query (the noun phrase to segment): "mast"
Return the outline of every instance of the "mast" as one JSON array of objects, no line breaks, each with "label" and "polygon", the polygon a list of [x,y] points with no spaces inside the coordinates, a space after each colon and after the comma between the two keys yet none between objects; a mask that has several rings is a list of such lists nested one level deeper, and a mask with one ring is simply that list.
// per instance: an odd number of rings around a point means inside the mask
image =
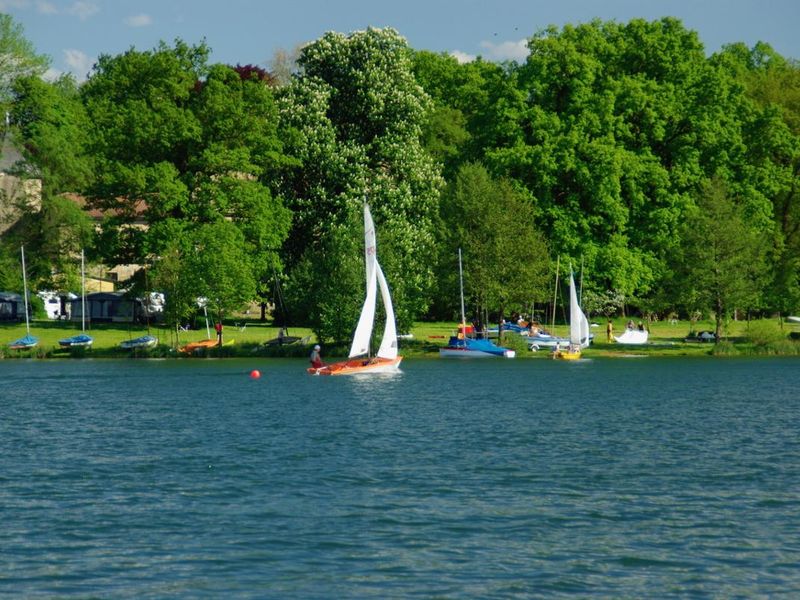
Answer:
[{"label": "mast", "polygon": [[460,285],[461,317],[462,333],[466,338],[465,308],[464,301],[463,276],[462,261],[461,248],[458,249],[459,267],[459,277]]},{"label": "mast", "polygon": [[26,271],[24,251],[24,246],[21,246],[21,256],[23,277],[24,293],[24,300],[25,314],[27,336],[31,335],[30,334],[29,322],[28,309],[28,297],[27,284]]},{"label": "mast", "polygon": [[557,263],[555,280],[554,295],[553,305],[552,312],[552,316],[551,335],[555,335],[555,322],[556,308],[557,298],[558,282],[560,262],[560,254],[557,258]]},{"label": "mast", "polygon": [[81,304],[82,326],[82,332],[85,332],[85,312],[86,306],[85,283],[85,262],[84,251],[82,248],[81,253]]}]

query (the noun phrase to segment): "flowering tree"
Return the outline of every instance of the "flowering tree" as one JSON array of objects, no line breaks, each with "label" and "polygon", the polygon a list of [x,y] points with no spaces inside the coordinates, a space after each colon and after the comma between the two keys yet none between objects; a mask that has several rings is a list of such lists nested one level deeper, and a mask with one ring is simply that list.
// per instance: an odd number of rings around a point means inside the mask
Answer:
[{"label": "flowering tree", "polygon": [[[358,304],[331,303],[331,297],[363,297],[363,276],[354,277],[353,265],[363,265],[363,250],[358,243],[348,254],[340,254],[343,248],[354,246],[345,239],[364,239],[359,216],[363,201],[369,201],[376,224],[379,257],[391,288],[400,329],[406,328],[427,306],[431,286],[434,249],[433,220],[436,213],[441,179],[437,167],[421,146],[422,129],[431,103],[411,73],[410,51],[405,40],[392,29],[370,29],[348,35],[329,33],[303,49],[298,61],[302,73],[278,96],[287,151],[298,159],[298,165],[287,170],[281,189],[294,212],[293,230],[286,246],[290,274],[287,295],[294,311],[310,321],[321,338],[343,338],[356,321]],[[327,283],[309,288],[310,281]]]}]

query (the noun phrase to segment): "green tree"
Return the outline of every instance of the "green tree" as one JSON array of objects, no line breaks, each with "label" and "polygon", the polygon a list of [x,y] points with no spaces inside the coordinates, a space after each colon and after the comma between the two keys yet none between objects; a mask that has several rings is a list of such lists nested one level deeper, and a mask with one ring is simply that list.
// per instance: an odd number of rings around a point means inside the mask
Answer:
[{"label": "green tree", "polygon": [[[308,311],[300,316],[312,324],[323,338],[341,335],[327,324],[342,319],[354,325],[357,319],[357,308],[334,305],[321,298],[311,307],[304,300],[309,279],[319,282],[332,279],[325,253],[342,250],[341,239],[362,239],[362,224],[351,216],[359,212],[366,197],[371,207],[376,226],[380,261],[392,290],[399,327],[405,329],[427,309],[433,278],[434,233],[433,226],[441,181],[437,168],[421,146],[422,132],[430,105],[426,95],[413,78],[407,42],[392,29],[369,29],[348,36],[332,32],[304,47],[298,60],[301,72],[280,94],[281,112],[288,152],[299,161],[299,165],[286,170],[281,187],[294,212],[293,230],[285,248],[291,275],[285,291],[293,310],[305,305]],[[338,289],[327,291],[335,297],[362,297],[363,284],[344,276],[329,283]],[[360,250],[348,256],[336,256],[335,261],[356,261],[364,254]],[[342,234],[341,227],[353,227],[351,234]]]},{"label": "green tree", "polygon": [[721,65],[729,70],[744,87],[753,104],[749,112],[740,111],[746,118],[745,129],[747,156],[741,172],[742,185],[751,195],[763,197],[771,210],[765,215],[754,215],[763,222],[768,222],[770,228],[765,230],[765,239],[771,240],[771,252],[772,280],[766,288],[766,299],[768,306],[782,312],[792,311],[800,307],[800,66],[796,61],[784,59],[767,44],[758,43],[750,50],[740,43],[729,46],[713,58]]},{"label": "green tree", "polygon": [[92,178],[92,163],[87,151],[89,124],[74,81],[71,77],[62,77],[52,83],[44,82],[37,76],[20,76],[12,84],[13,100],[11,111],[14,139],[25,159],[17,173],[21,178],[41,180],[41,205],[39,211],[23,210],[25,216],[19,225],[20,243],[24,243],[28,249],[31,281],[33,285],[74,292],[80,289],[79,265],[78,256],[82,249],[92,250],[94,235],[92,222],[74,196],[64,194],[81,191]]},{"label": "green tree", "polygon": [[497,147],[513,145],[521,135],[518,126],[519,118],[525,107],[524,98],[516,83],[517,66],[513,64],[499,64],[478,59],[462,65],[450,54],[437,54],[426,51],[418,51],[413,54],[413,71],[418,82],[432,98],[434,105],[425,128],[425,145],[432,156],[443,163],[445,176],[452,181],[459,166],[466,162],[483,160],[487,152]]},{"label": "green tree", "polygon": [[610,288],[626,296],[645,296],[668,272],[668,259],[680,243],[680,226],[705,176],[730,169],[731,162],[739,159],[744,148],[737,113],[742,96],[736,83],[723,71],[710,64],[696,33],[685,29],[677,19],[667,18],[652,23],[637,19],[625,24],[601,21],[539,32],[529,41],[530,55],[515,77],[526,102],[512,133],[503,144],[486,150],[486,161],[490,171],[518,180],[533,196],[541,225],[562,258],[569,255],[575,264],[585,258],[588,287],[599,292]]},{"label": "green tree", "polygon": [[151,264],[172,246],[174,236],[193,237],[226,221],[241,232],[251,279],[267,281],[279,259],[277,252],[289,230],[291,215],[280,198],[269,189],[285,160],[277,131],[278,114],[267,72],[255,67],[231,67],[207,64],[209,49],[205,44],[189,46],[179,40],[173,49],[162,43],[154,51],[140,52],[132,49],[119,56],[102,56],[82,92],[93,127],[92,148],[97,160],[97,178],[89,190],[93,206],[110,211],[102,233],[107,260],[113,264]]},{"label": "green tree", "polygon": [[41,179],[44,196],[50,197],[67,192],[78,192],[89,184],[94,169],[88,151],[90,125],[74,79],[65,75],[50,84],[36,76],[19,77],[13,84],[13,103],[11,111],[11,118],[15,131],[15,139],[25,159],[24,177]]},{"label": "green tree", "polygon": [[[223,221],[216,223],[203,225],[193,232],[191,252],[183,260],[186,270],[183,276],[193,284],[194,292],[198,296],[207,298],[209,308],[219,321],[230,312],[241,309],[243,305],[255,297],[257,280],[253,271],[252,262],[244,235],[241,230],[231,223]],[[182,306],[186,306],[189,294],[181,294]]]},{"label": "green tree", "polygon": [[764,260],[766,248],[758,231],[746,223],[740,208],[730,196],[726,185],[720,178],[715,178],[706,185],[698,199],[697,207],[684,227],[683,236],[684,244],[677,256],[675,290],[682,299],[688,312],[695,310],[714,313],[716,324],[715,333],[717,340],[721,339],[723,323],[734,309],[747,309],[758,305],[760,291],[764,283],[765,269]]},{"label": "green tree", "polygon": [[458,248],[462,249],[464,272],[465,294],[472,300],[468,304],[476,307],[478,316],[482,317],[487,311],[501,317],[506,309],[525,310],[533,301],[545,299],[549,270],[548,249],[544,238],[535,226],[534,213],[528,200],[513,188],[507,180],[494,180],[481,164],[469,163],[461,166],[454,182],[443,197],[441,211],[443,233],[440,281],[446,285],[439,295],[443,302],[448,299],[452,314],[458,307],[458,283],[455,259]]},{"label": "green tree", "polygon": [[19,78],[32,75],[37,76],[44,74],[50,62],[48,57],[36,54],[35,49],[31,43],[24,35],[24,29],[21,24],[16,23],[10,15],[0,13],[0,107],[5,110],[11,100],[14,82]]}]

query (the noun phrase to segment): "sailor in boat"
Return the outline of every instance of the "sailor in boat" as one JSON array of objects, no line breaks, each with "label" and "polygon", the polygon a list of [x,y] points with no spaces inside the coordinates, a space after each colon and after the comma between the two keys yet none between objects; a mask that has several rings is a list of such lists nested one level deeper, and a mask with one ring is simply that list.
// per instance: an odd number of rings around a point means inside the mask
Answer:
[{"label": "sailor in boat", "polygon": [[321,359],[320,351],[321,349],[319,345],[315,345],[311,353],[310,358],[310,362],[312,367],[318,369],[323,367],[325,365]]}]

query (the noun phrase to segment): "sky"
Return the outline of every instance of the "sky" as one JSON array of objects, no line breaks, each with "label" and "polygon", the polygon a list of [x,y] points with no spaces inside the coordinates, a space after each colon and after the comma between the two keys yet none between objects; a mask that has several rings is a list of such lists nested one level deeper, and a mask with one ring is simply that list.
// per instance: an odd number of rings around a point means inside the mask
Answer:
[{"label": "sky", "polygon": [[212,50],[211,61],[229,64],[253,64],[268,67],[277,50],[289,52],[329,31],[348,33],[370,27],[394,27],[414,49],[450,53],[464,61],[479,55],[488,60],[525,60],[525,40],[547,26],[584,23],[596,18],[624,22],[634,18],[653,20],[668,16],[680,18],[686,28],[696,31],[709,54],[730,43],[743,42],[750,48],[758,41],[767,42],[784,57],[800,59],[800,0],[375,0],[0,0],[0,11],[11,15],[24,29],[24,34],[38,52],[52,58],[51,76],[70,71],[82,82],[100,54],[116,55],[129,49],[150,50],[162,41],[172,44],[177,38],[194,45],[204,40]]}]

